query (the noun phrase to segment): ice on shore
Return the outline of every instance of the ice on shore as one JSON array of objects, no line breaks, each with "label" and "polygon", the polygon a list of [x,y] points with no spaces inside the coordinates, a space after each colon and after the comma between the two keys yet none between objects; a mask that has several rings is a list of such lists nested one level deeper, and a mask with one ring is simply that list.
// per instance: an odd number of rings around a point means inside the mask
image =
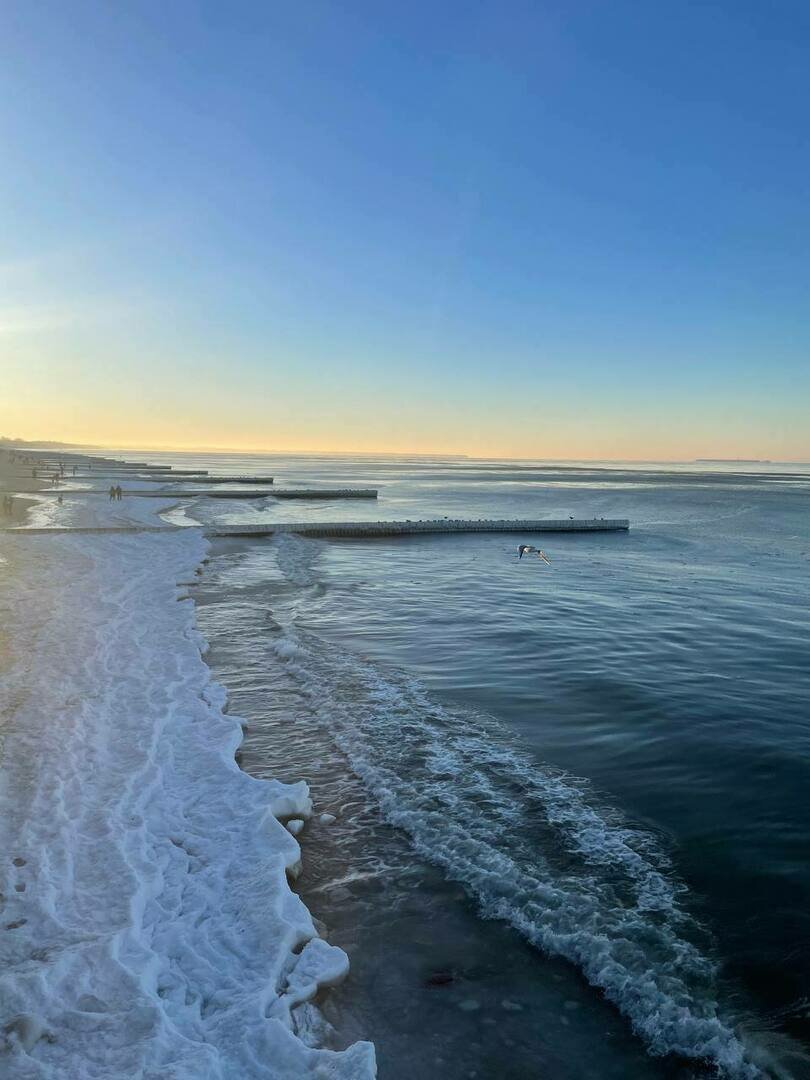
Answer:
[{"label": "ice on shore", "polygon": [[310,817],[312,809],[306,785],[257,780],[240,771],[232,756],[242,737],[239,721],[222,713],[224,695],[202,660],[192,601],[182,599],[175,583],[190,580],[205,553],[205,542],[196,530],[161,534],[69,536],[5,535],[0,573],[0,624],[8,637],[9,669],[3,672],[3,711],[7,718],[0,773],[0,1072],[10,1078],[226,1080],[251,1077],[290,1080],[313,1076],[352,1080],[375,1076],[373,1047],[361,1042],[341,1051],[319,1048],[328,1029],[311,1002],[319,990],[346,976],[346,954],[319,938],[311,916],[287,882],[301,860],[299,844],[281,820]]}]

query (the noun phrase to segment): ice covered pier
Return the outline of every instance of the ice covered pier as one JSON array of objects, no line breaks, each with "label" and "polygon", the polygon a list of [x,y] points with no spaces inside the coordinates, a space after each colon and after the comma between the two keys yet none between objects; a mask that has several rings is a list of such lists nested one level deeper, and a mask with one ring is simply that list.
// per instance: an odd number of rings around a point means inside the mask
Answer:
[{"label": "ice covered pier", "polygon": [[629,519],[556,519],[478,520],[448,519],[404,521],[332,522],[281,523],[264,525],[222,526],[206,530],[208,536],[231,537],[252,537],[269,536],[284,532],[317,537],[338,538],[342,537],[363,538],[442,533],[507,532],[513,533],[623,531],[629,530]]}]

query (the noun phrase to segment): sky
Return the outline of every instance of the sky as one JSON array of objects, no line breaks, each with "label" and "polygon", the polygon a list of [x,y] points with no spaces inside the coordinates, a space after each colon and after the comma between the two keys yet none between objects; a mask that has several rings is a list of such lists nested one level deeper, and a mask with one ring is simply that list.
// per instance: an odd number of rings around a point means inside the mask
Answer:
[{"label": "sky", "polygon": [[4,0],[0,8],[0,435],[124,446],[462,453],[507,457],[682,459],[728,457],[810,460],[810,4],[759,0],[416,2],[109,2]]}]

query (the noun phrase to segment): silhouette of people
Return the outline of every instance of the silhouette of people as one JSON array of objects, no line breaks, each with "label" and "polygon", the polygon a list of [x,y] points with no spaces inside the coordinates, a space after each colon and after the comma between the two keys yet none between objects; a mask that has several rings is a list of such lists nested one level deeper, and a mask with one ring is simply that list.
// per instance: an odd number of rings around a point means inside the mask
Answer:
[{"label": "silhouette of people", "polygon": [[118,501],[121,501],[123,496],[123,492],[121,487],[119,483],[116,489],[116,497]]},{"label": "silhouette of people", "polygon": [[109,501],[113,501],[117,496],[117,494],[115,486],[111,485],[109,489]]}]

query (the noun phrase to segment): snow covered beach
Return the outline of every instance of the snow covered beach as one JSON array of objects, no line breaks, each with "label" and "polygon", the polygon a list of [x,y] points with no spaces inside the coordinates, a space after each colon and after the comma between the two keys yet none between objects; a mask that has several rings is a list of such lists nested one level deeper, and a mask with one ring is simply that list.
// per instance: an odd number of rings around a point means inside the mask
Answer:
[{"label": "snow covered beach", "polygon": [[[191,581],[205,554],[205,540],[194,530],[158,534],[58,536],[0,534],[0,604],[3,743],[0,765],[0,822],[2,857],[0,944],[0,1073],[13,1078],[210,1077],[373,1077],[374,1049],[366,1042],[336,1051],[312,999],[348,972],[347,956],[320,937],[306,908],[287,884],[301,858],[298,844],[283,822],[312,813],[306,785],[259,781],[240,771],[233,758],[242,735],[238,720],[223,714],[225,691],[211,680],[183,583]],[[116,505],[93,499],[92,513],[102,522]]]}]

